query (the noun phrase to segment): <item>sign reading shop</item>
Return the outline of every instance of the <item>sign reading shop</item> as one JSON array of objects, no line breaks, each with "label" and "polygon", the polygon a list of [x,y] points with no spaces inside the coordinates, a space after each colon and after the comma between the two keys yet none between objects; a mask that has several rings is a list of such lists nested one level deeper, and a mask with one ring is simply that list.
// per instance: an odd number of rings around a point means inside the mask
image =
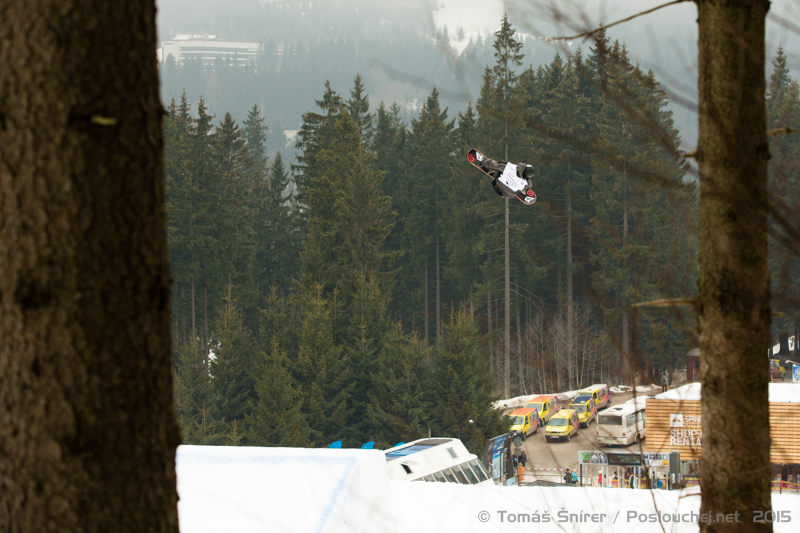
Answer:
[{"label": "sign reading shop", "polygon": [[700,416],[686,416],[681,413],[670,413],[670,446],[682,446],[701,447],[701,441],[702,433]]}]

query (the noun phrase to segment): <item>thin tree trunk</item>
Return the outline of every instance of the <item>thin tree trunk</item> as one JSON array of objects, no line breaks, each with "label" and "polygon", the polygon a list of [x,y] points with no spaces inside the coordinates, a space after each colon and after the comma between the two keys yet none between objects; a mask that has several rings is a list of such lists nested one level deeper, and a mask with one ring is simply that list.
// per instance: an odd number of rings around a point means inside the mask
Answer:
[{"label": "thin tree trunk", "polygon": [[523,343],[523,337],[520,322],[520,313],[517,313],[516,318],[516,325],[518,341],[517,344],[519,361],[518,359],[519,375],[519,395],[525,394],[524,377],[525,355]]},{"label": "thin tree trunk", "polygon": [[162,130],[157,67],[153,53],[156,41],[154,1],[108,2],[104,0],[38,0],[34,2],[0,0],[0,206],[0,425],[0,531],[17,533],[178,532],[175,454],[180,436],[174,413],[172,374],[170,282],[166,233]]},{"label": "thin tree trunk", "polygon": [[[771,510],[770,477],[770,437],[768,391],[769,374],[764,359],[770,340],[770,287],[767,260],[767,164],[769,153],[766,131],[765,86],[765,20],[770,4],[767,0],[697,0],[699,28],[699,132],[697,156],[700,173],[699,275],[696,302],[702,378],[702,494],[701,513],[740,513],[741,523],[700,524],[703,531],[772,531],[771,523],[754,523],[753,512]],[[742,402],[741,391],[747,391],[747,400]]]},{"label": "thin tree trunk", "polygon": [[489,358],[489,366],[492,373],[494,373],[494,353],[493,338],[492,307],[493,305],[491,292],[487,292],[487,326],[488,336]]},{"label": "thin tree trunk", "polygon": [[189,337],[187,329],[187,323],[185,315],[185,287],[182,286],[179,298],[181,305],[180,307],[184,307],[183,312],[179,312],[181,319],[181,340],[183,344],[187,343]]},{"label": "thin tree trunk", "polygon": [[439,237],[437,232],[436,239],[436,310],[435,314],[436,320],[436,345],[439,346],[441,341],[441,318],[440,311],[441,313],[440,284],[440,268],[439,245]]},{"label": "thin tree trunk", "polygon": [[207,287],[204,287],[203,303],[204,309],[203,339],[204,353],[207,367],[210,365],[209,356],[210,351],[208,329],[208,314]]},{"label": "thin tree trunk", "polygon": [[567,193],[567,263],[566,268],[567,290],[567,347],[570,361],[577,357],[574,351],[574,322],[573,317],[574,313],[573,302],[573,281],[571,272],[572,270],[572,236],[571,213],[571,194]]},{"label": "thin tree trunk", "polygon": [[428,290],[428,267],[426,262],[425,264],[423,285],[424,295],[424,330],[425,348],[427,349],[429,346],[429,342],[430,338],[429,333],[429,313]]},{"label": "thin tree trunk", "polygon": [[193,345],[197,343],[196,315],[195,304],[195,292],[194,279],[192,276],[191,281],[191,329],[192,339],[191,341]]},{"label": "thin tree trunk", "polygon": [[[622,330],[621,335],[622,357],[622,367],[625,378],[633,385],[635,378],[633,371],[632,356],[630,352],[630,339],[628,307],[627,299],[623,297],[621,302],[622,306]],[[628,198],[627,175],[627,158],[623,159],[623,228],[622,249],[626,250],[628,231]],[[627,286],[627,274],[623,281],[623,291]]]}]

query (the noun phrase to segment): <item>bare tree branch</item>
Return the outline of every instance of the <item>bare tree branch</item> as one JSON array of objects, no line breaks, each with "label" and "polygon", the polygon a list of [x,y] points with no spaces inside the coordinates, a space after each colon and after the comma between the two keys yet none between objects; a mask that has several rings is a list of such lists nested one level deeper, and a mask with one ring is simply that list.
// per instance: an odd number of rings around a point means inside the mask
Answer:
[{"label": "bare tree branch", "polygon": [[696,303],[694,298],[678,298],[674,299],[662,299],[636,303],[632,304],[632,307],[663,307],[686,306],[692,306]]},{"label": "bare tree branch", "polygon": [[572,36],[556,37],[552,38],[552,40],[561,40],[566,41],[591,37],[595,34],[603,29],[607,29],[614,26],[624,23],[639,17],[653,12],[669,6],[687,2],[693,0],[676,0],[660,5],[645,11],[640,12],[624,19],[596,28],[593,30]]},{"label": "bare tree branch", "polygon": [[782,127],[767,131],[767,136],[773,136],[783,134],[790,135],[788,134],[794,133],[798,131],[796,128],[792,128],[787,126],[788,127]]}]

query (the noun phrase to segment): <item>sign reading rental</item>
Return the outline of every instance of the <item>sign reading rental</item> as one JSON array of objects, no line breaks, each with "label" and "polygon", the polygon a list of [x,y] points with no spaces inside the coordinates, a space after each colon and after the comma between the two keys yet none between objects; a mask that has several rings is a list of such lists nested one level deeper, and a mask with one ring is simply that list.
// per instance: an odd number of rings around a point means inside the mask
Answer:
[{"label": "sign reading rental", "polygon": [[[682,460],[698,460],[702,452],[702,438],[700,384],[692,383],[646,400],[646,440],[645,445],[648,452],[657,453],[680,452]],[[800,464],[800,439],[798,431],[800,427],[800,385],[785,383],[770,383],[769,417],[771,446],[770,451],[770,459],[772,463],[783,464]]]},{"label": "sign reading rental", "polygon": [[[682,413],[670,413],[670,446],[676,448],[689,446],[694,447],[702,447],[701,441],[702,433],[700,416],[686,416]],[[676,428],[684,428],[682,429],[674,429]]]}]

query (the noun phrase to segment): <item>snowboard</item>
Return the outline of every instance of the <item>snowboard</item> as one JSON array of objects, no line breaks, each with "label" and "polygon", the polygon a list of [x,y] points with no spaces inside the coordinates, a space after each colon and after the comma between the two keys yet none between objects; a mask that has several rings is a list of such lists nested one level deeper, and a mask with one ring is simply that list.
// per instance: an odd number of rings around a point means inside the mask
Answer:
[{"label": "snowboard", "polygon": [[[500,171],[486,171],[478,165],[479,163],[488,159],[483,153],[474,148],[469,150],[467,157],[469,161],[473,166],[492,179],[495,180],[500,177]],[[532,189],[528,188],[523,191],[518,191],[514,194],[520,201],[526,205],[530,205],[534,203],[537,198],[535,193]]]}]

